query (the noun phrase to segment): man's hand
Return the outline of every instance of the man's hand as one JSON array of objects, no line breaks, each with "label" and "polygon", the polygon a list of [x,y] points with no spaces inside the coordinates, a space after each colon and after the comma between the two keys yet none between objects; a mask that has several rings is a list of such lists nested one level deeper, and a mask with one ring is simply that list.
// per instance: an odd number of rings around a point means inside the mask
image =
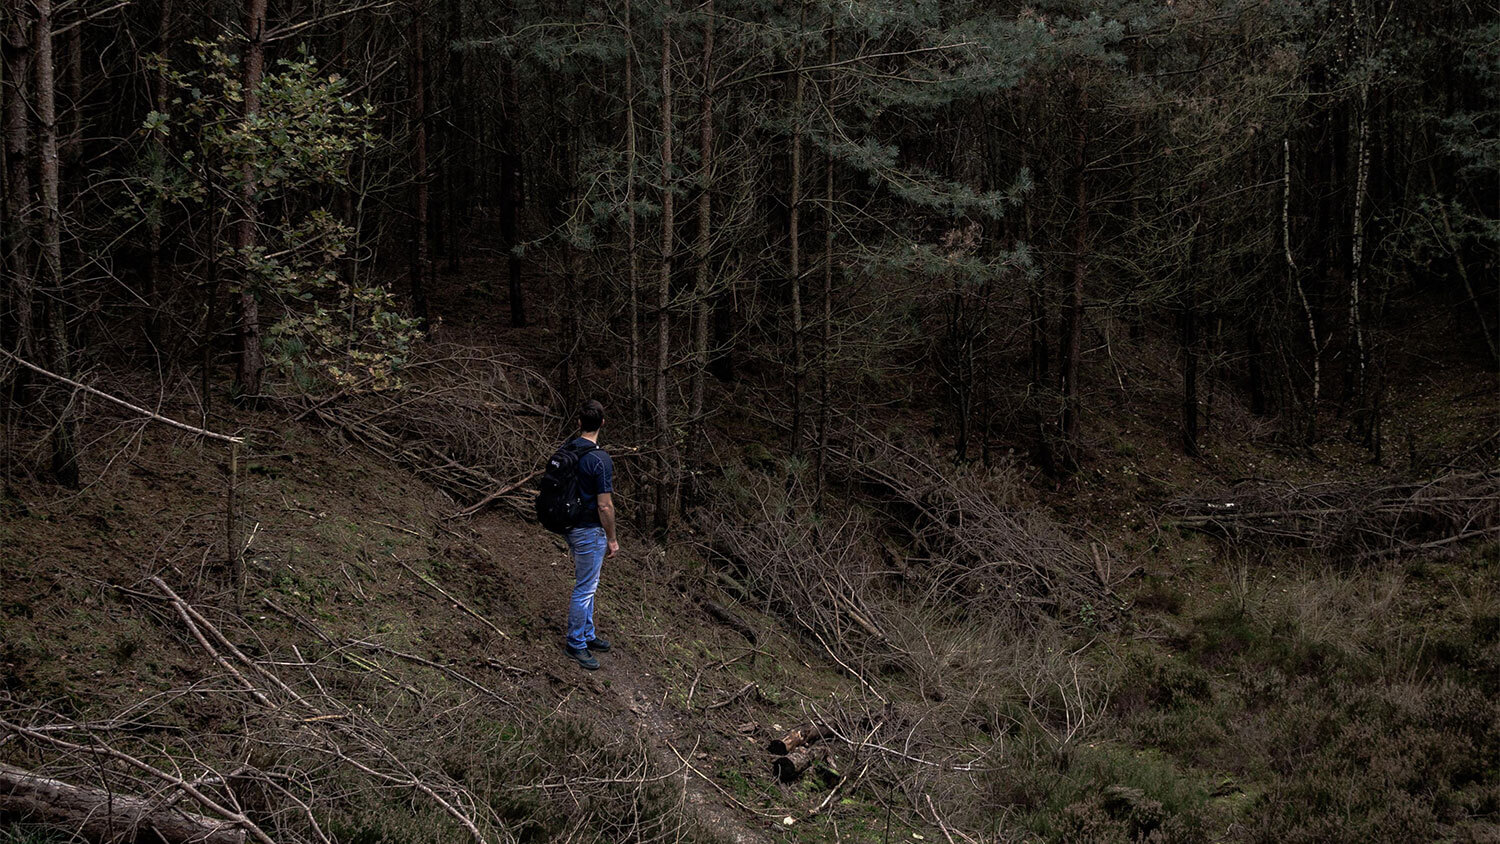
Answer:
[{"label": "man's hand", "polygon": [[605,556],[607,558],[612,558],[619,552],[619,543],[615,540],[609,540],[607,544],[607,550]]}]

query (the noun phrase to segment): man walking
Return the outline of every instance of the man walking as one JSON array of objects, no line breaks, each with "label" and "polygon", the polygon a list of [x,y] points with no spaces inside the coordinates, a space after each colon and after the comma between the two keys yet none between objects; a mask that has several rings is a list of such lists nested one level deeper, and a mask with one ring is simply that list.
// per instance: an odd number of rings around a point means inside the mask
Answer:
[{"label": "man walking", "polygon": [[581,452],[577,467],[578,489],[584,503],[576,526],[567,532],[566,537],[574,564],[576,580],[569,607],[566,652],[585,669],[594,670],[600,666],[593,653],[610,651],[610,642],[596,637],[594,622],[595,595],[604,558],[615,556],[619,549],[616,533],[616,521],[612,498],[613,465],[610,456],[597,445],[604,414],[603,406],[596,399],[583,403],[578,416],[581,435],[568,445]]}]

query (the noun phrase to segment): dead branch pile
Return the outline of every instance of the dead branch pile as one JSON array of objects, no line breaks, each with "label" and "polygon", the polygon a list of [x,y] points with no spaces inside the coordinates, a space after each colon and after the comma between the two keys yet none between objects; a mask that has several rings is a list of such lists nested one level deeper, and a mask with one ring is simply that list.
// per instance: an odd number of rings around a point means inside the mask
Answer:
[{"label": "dead branch pile", "polygon": [[398,390],[344,393],[303,403],[302,412],[338,430],[354,440],[391,459],[466,504],[489,503],[509,495],[519,495],[519,489],[543,459],[547,444],[558,437],[548,409],[557,399],[543,376],[500,355],[483,355],[458,347],[436,346],[402,372],[405,386]]},{"label": "dead branch pile", "polygon": [[1417,483],[1383,485],[1353,482],[1330,482],[1300,486],[1259,480],[1242,482],[1220,495],[1199,495],[1173,503],[1177,524],[1233,540],[1297,546],[1367,557],[1443,548],[1474,539],[1500,537],[1500,470],[1451,473]]},{"label": "dead branch pile", "polygon": [[[839,797],[855,792],[863,785],[873,785],[879,793],[902,796],[925,822],[935,811],[931,794],[966,806],[964,825],[982,829],[994,806],[972,797],[987,776],[1008,766],[1006,743],[990,741],[964,743],[954,738],[966,732],[948,719],[954,707],[915,708],[865,699],[834,699],[803,707],[812,724],[769,742],[766,749],[774,754],[784,749],[788,752],[773,758],[773,774],[783,782],[794,781],[812,770],[830,787],[823,800],[809,811],[808,818],[820,813]],[[787,740],[799,738],[803,739],[788,746]],[[972,708],[972,701],[959,708]]]},{"label": "dead branch pile", "polygon": [[857,666],[873,660],[885,661],[900,654],[882,628],[888,608],[873,598],[880,577],[873,564],[876,560],[864,538],[868,532],[846,512],[839,522],[817,522],[805,517],[805,508],[772,499],[768,491],[763,491],[760,517],[747,522],[732,522],[718,514],[726,511],[718,507],[700,519],[711,543],[709,550],[730,561],[735,574],[727,580],[731,589],[763,601],[766,609],[782,617],[815,640],[832,659],[873,691]]},{"label": "dead branch pile", "polygon": [[151,577],[137,589],[115,588],[202,659],[191,685],[147,696],[101,718],[74,720],[0,689],[0,753],[25,767],[0,767],[0,811],[25,811],[27,819],[78,832],[95,841],[133,840],[133,832],[154,830],[161,840],[321,844],[344,840],[515,842],[521,828],[550,840],[601,836],[601,840],[643,842],[691,839],[692,813],[685,809],[680,768],[660,763],[644,739],[608,742],[551,711],[528,713],[510,677],[479,660],[456,661],[367,638],[335,638],[307,616],[266,599],[265,608],[292,621],[307,643],[275,654],[246,619],[190,603],[159,578]]},{"label": "dead branch pile", "polygon": [[1100,617],[1113,605],[1110,588],[1128,574],[1105,549],[1068,534],[1042,513],[1017,504],[1011,477],[940,469],[887,443],[842,448],[827,464],[839,495],[818,506],[796,478],[731,471],[716,490],[724,498],[697,514],[707,556],[720,564],[716,575],[727,593],[782,619],[852,679],[848,690],[827,703],[805,703],[804,720],[818,729],[776,735],[769,760],[774,778],[785,782],[817,774],[829,785],[827,795],[806,816],[818,815],[839,797],[866,788],[903,797],[914,812],[958,841],[992,823],[991,807],[973,797],[1001,779],[1017,753],[1028,759],[1061,757],[1090,736],[1102,720],[1106,679],[1092,670],[1059,621],[1075,624],[1090,601]]},{"label": "dead branch pile", "polygon": [[[969,630],[964,640],[972,645],[976,618],[987,631],[1026,631],[1053,619],[1097,621],[1115,605],[1110,589],[1128,574],[1104,548],[1069,535],[1042,512],[1003,503],[993,488],[999,481],[961,474],[946,476],[931,466],[892,448],[838,458],[854,494],[890,516],[875,524],[864,519],[862,509],[842,503],[817,512],[810,495],[794,483],[789,491],[779,480],[745,474],[741,486],[724,486],[728,499],[698,514],[707,556],[723,561],[718,575],[729,593],[791,623],[873,699],[886,702],[889,689],[878,686],[878,678],[900,675],[902,685],[933,701],[953,693],[951,665],[968,657],[966,644],[953,648],[938,631]],[[882,546],[881,527],[903,532],[904,555]]]},{"label": "dead branch pile", "polygon": [[992,480],[971,472],[939,469],[937,464],[875,437],[864,437],[855,446],[839,451],[833,464],[846,475],[844,480],[892,518],[890,523],[905,531],[913,547],[908,574],[920,584],[926,604],[1008,616],[1017,622],[1034,616],[1038,611],[1063,616],[1086,604],[1101,612],[1108,605],[1112,587],[1129,574],[1108,549],[1070,534],[1042,510],[1009,503],[990,488]]}]

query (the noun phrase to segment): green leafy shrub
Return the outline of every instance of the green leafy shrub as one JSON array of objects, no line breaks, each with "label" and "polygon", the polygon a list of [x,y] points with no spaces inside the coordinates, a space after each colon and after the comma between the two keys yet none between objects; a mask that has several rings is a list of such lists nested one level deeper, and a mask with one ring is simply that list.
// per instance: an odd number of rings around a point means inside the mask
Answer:
[{"label": "green leafy shrub", "polygon": [[198,64],[188,69],[160,68],[175,92],[164,111],[152,110],[141,125],[148,139],[145,170],[135,179],[137,213],[144,219],[160,219],[166,206],[181,205],[190,213],[230,223],[223,209],[235,207],[248,184],[266,215],[258,226],[258,245],[242,250],[227,246],[213,258],[233,265],[232,292],[249,291],[268,309],[267,356],[300,389],[361,384],[380,389],[399,386],[399,374],[420,334],[417,320],[403,316],[389,290],[352,271],[350,251],[356,235],[350,225],[310,198],[326,194],[325,188],[350,190],[346,175],[352,157],[372,147],[378,138],[369,129],[374,107],[351,99],[348,79],[336,73],[324,73],[307,53],[279,61],[264,75],[257,90],[261,107],[249,119],[242,116],[243,91],[233,39],[226,35],[212,41],[196,40]]}]

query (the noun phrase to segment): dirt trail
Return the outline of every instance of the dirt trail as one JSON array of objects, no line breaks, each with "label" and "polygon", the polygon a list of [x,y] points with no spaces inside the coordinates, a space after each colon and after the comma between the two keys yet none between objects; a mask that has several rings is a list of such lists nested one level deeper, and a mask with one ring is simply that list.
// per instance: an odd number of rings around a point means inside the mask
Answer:
[{"label": "dirt trail", "polygon": [[[690,758],[695,746],[692,736],[679,725],[671,712],[663,709],[659,704],[665,692],[664,686],[623,643],[601,658],[604,663],[598,673],[609,672],[610,688],[622,709],[642,725],[650,736],[660,763],[667,766],[694,764],[704,775],[708,774],[697,760]],[[769,844],[774,839],[755,828],[757,821],[749,817],[748,811],[731,804],[695,771],[684,770],[684,786],[688,802],[704,825],[726,836],[735,844]],[[769,826],[771,821],[768,817],[763,824]]]},{"label": "dirt trail", "polygon": [[684,716],[663,703],[671,691],[658,669],[640,650],[649,639],[636,636],[611,595],[626,578],[641,576],[633,557],[625,555],[606,562],[601,579],[600,634],[614,643],[611,652],[598,655],[602,668],[591,673],[578,667],[562,652],[563,618],[573,583],[571,561],[558,539],[505,513],[492,513],[469,524],[479,536],[478,541],[491,551],[499,577],[509,585],[506,591],[523,615],[541,621],[514,656],[515,662],[535,664],[546,678],[559,708],[586,705],[572,698],[580,693],[622,732],[639,730],[648,737],[653,754],[663,768],[682,768],[686,801],[702,823],[736,844],[769,844],[780,839],[776,816],[753,816],[703,778],[713,774],[705,757],[693,757],[701,736],[699,730],[712,722],[684,723]]}]

